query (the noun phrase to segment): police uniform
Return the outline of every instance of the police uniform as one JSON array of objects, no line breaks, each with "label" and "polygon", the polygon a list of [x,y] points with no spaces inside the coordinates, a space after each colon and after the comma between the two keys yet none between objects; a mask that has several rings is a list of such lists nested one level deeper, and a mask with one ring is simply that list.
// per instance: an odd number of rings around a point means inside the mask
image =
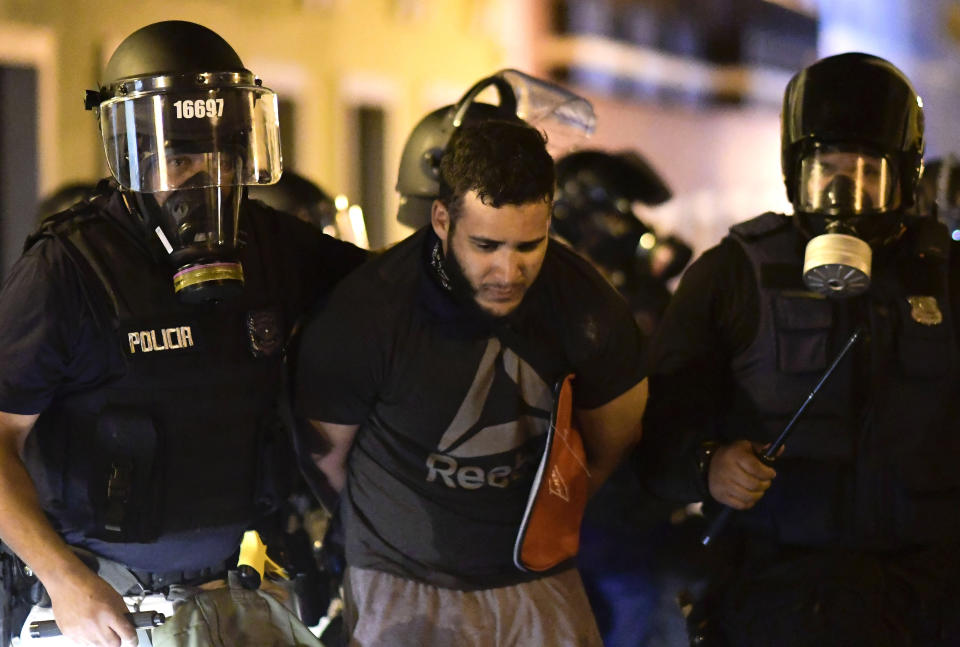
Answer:
[{"label": "police uniform", "polygon": [[731,644],[917,644],[908,641],[955,630],[947,625],[957,597],[948,591],[950,578],[960,572],[953,551],[960,536],[960,475],[954,466],[960,450],[956,404],[958,362],[956,316],[960,285],[950,277],[949,242],[944,228],[932,219],[914,219],[898,243],[875,253],[871,291],[849,300],[827,299],[808,291],[801,281],[805,238],[791,217],[769,213],[731,228],[730,236],[691,266],[676,294],[654,344],[651,389],[639,466],[649,485],[661,495],[680,500],[708,499],[702,449],[704,441],[729,442],[744,438],[763,444],[774,440],[856,326],[864,337],[825,385],[796,426],[778,463],[772,486],[752,509],[735,514],[736,525],[726,538],[736,544],[738,568],[715,599],[721,600],[717,614]]},{"label": "police uniform", "polygon": [[177,300],[159,239],[147,236],[120,191],[104,182],[97,197],[47,221],[12,270],[0,294],[0,411],[40,415],[25,444],[24,459],[48,518],[69,544],[128,566],[146,588],[162,588],[175,583],[195,583],[225,572],[227,558],[236,551],[242,531],[276,504],[291,470],[278,462],[287,444],[276,413],[283,373],[283,353],[296,320],[311,303],[364,258],[364,251],[318,233],[311,226],[252,201],[242,203],[240,260],[244,271],[244,289],[241,297],[224,303],[187,305]]}]

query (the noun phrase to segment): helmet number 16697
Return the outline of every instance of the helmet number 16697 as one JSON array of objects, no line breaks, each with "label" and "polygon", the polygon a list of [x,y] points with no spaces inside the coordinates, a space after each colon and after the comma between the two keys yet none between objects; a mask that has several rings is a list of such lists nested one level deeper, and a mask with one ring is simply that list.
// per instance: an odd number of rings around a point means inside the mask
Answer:
[{"label": "helmet number 16697", "polygon": [[208,98],[210,99],[182,100],[174,102],[177,119],[205,118],[206,117],[218,117],[222,116],[223,110],[223,98]]}]

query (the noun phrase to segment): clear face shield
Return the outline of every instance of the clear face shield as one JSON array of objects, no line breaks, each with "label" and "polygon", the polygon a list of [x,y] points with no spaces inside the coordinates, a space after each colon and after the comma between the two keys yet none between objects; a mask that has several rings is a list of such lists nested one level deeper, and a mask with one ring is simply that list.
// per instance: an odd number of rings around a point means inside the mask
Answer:
[{"label": "clear face shield", "polygon": [[889,227],[886,216],[900,207],[899,177],[895,163],[888,157],[861,150],[818,148],[801,161],[798,196],[795,207],[798,212],[823,220],[825,233],[811,239],[806,248],[803,279],[809,289],[829,297],[849,297],[863,293],[869,288],[872,253],[869,241],[876,239],[876,231]]},{"label": "clear face shield", "polygon": [[[509,85],[516,104],[515,112],[516,116],[546,133],[548,150],[555,158],[580,144],[583,140],[594,132],[596,127],[596,118],[592,105],[586,99],[550,82],[533,77],[514,69],[505,69],[491,77],[489,81],[493,85],[498,78]],[[469,91],[461,103],[470,95]],[[501,90],[501,104],[504,96]]]},{"label": "clear face shield", "polygon": [[121,93],[99,105],[100,126],[109,169],[122,188],[130,191],[177,269],[174,280],[176,291],[188,301],[220,300],[243,285],[242,268],[237,260],[238,222],[243,186],[269,184],[278,181],[282,170],[276,97],[273,92],[256,84],[251,75],[227,74],[191,76],[185,82],[159,77],[132,82],[140,91]]},{"label": "clear face shield", "polygon": [[894,171],[892,162],[885,157],[862,152],[818,149],[801,161],[797,210],[802,212],[823,214],[841,219],[876,212],[886,212],[899,206],[898,176]]},{"label": "clear face shield", "polygon": [[[398,175],[397,189],[400,194],[399,222],[418,229],[429,222],[430,205],[439,195],[440,160],[455,130],[466,121],[481,121],[489,119],[522,119],[546,134],[548,151],[556,157],[591,134],[595,129],[596,117],[589,101],[555,84],[512,69],[505,69],[478,81],[454,104],[437,110],[425,116],[410,135],[404,149]],[[493,88],[498,96],[496,104],[488,103],[481,95]]]}]

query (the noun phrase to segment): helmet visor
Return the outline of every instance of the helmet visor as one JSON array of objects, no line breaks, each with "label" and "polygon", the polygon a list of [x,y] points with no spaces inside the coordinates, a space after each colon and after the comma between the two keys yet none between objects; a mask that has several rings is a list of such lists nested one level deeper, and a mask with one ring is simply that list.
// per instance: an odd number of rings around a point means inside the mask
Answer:
[{"label": "helmet visor", "polygon": [[282,168],[276,94],[257,85],[209,88],[184,92],[150,92],[129,96],[119,96],[101,104],[100,123],[108,165],[114,177],[122,187],[136,192],[149,193],[176,190],[189,181],[191,188],[271,184],[280,178]]},{"label": "helmet visor", "polygon": [[556,84],[530,76],[514,69],[505,69],[498,74],[511,86],[516,99],[516,113],[519,118],[547,133],[548,139],[548,147],[553,151],[560,152],[571,148],[593,133],[596,126],[596,117],[591,103],[584,98]]},{"label": "helmet visor", "polygon": [[878,155],[862,150],[845,150],[817,148],[801,161],[797,210],[806,213],[818,213],[840,217],[892,210],[899,206],[900,200],[895,164],[889,157]]}]

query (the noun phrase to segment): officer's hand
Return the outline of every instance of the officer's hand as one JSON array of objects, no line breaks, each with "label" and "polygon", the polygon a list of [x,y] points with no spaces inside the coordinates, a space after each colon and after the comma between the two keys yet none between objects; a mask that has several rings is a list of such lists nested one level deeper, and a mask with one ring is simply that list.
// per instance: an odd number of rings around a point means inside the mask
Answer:
[{"label": "officer's hand", "polygon": [[45,583],[52,605],[55,620],[62,633],[78,644],[105,647],[136,646],[138,642],[135,628],[125,616],[128,610],[121,596],[108,584],[91,571],[83,567],[75,572],[63,574],[53,583]]},{"label": "officer's hand", "polygon": [[717,448],[710,462],[708,474],[708,484],[710,495],[717,501],[734,509],[743,510],[751,508],[763,495],[770,485],[777,472],[759,460],[756,452],[761,448],[746,440],[740,440]]}]

